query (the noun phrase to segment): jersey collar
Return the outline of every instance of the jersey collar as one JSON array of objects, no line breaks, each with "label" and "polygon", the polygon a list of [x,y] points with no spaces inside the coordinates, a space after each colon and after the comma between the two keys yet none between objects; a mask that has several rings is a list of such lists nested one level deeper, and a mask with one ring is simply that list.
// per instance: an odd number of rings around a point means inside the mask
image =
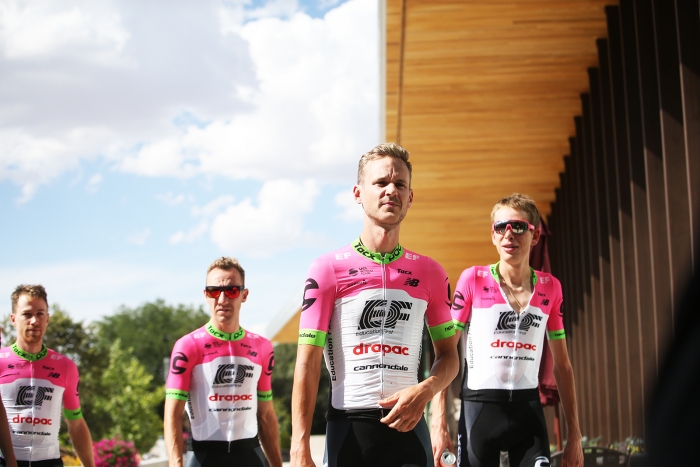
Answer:
[{"label": "jersey collar", "polygon": [[219,330],[214,327],[211,321],[209,321],[206,326],[207,332],[212,336],[219,339],[227,341],[236,341],[242,339],[245,335],[245,330],[240,326],[237,332],[231,333],[227,333]]},{"label": "jersey collar", "polygon": [[41,351],[35,354],[30,353],[23,350],[19,348],[16,342],[11,347],[14,353],[18,356],[29,361],[36,361],[40,360],[46,356],[48,352],[46,345],[42,345]]},{"label": "jersey collar", "polygon": [[[496,282],[500,284],[500,277],[498,273],[498,267],[500,263],[500,261],[496,263],[489,266],[491,274]],[[535,270],[531,267],[530,268],[532,276],[532,282],[533,286],[537,284],[538,278]]]},{"label": "jersey collar", "polygon": [[356,252],[366,258],[379,264],[388,264],[400,258],[403,253],[403,248],[399,243],[392,252],[384,254],[370,251],[363,244],[359,236],[352,244],[352,246]]}]

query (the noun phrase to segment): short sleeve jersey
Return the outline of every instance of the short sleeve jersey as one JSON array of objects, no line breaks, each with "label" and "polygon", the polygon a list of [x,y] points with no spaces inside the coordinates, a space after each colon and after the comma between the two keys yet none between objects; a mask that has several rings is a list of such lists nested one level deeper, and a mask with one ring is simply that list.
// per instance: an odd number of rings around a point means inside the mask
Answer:
[{"label": "short sleeve jersey", "polygon": [[274,354],[271,342],[263,337],[240,328],[236,333],[227,333],[217,330],[210,321],[204,326],[183,337],[177,341],[172,351],[169,375],[166,384],[166,398],[184,400],[191,424],[193,438],[198,441],[233,441],[255,437],[258,433],[257,420],[257,401],[272,401],[271,378],[274,362]]},{"label": "short sleeve jersey", "polygon": [[399,245],[393,251],[384,255],[368,251],[359,239],[345,247],[319,257],[310,267],[305,287],[300,322],[299,343],[324,347],[324,355],[331,381],[331,406],[338,410],[380,408],[378,401],[416,383],[424,322],[426,321],[432,340],[448,338],[455,333],[450,314],[449,281],[443,268],[431,258],[408,251]]},{"label": "short sleeve jersey", "polygon": [[58,437],[62,412],[67,419],[82,419],[78,389],[79,381],[78,371],[74,362],[65,356],[45,347],[37,354],[31,354],[20,349],[16,343],[11,346],[0,349],[0,392],[7,414],[13,446],[17,460],[33,462],[60,458],[59,443]]},{"label": "short sleeve jersey", "polygon": [[519,314],[512,309],[500,284],[498,263],[490,266],[477,266],[466,269],[461,275],[457,284],[452,303],[452,314],[457,330],[463,330],[468,326],[467,336],[464,340],[465,372],[462,390],[462,399],[480,401],[529,400],[538,399],[538,375],[545,332],[549,340],[565,338],[562,309],[562,296],[560,282],[550,274],[532,270],[533,293],[527,307]]}]

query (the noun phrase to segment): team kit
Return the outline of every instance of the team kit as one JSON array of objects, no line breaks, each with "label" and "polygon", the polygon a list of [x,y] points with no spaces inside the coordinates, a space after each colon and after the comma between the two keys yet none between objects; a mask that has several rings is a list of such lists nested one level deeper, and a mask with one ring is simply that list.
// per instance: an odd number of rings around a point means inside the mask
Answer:
[{"label": "team kit", "polygon": [[[491,238],[500,258],[495,264],[467,267],[459,278],[453,294],[444,267],[429,257],[407,249],[399,241],[400,226],[413,201],[409,153],[399,145],[386,142],[361,155],[353,197],[365,212],[361,234],[344,247],[320,256],[311,265],[303,289],[292,397],[291,466],[315,466],[310,447],[311,424],[316,403],[321,365],[326,365],[330,381],[323,466],[468,467],[499,467],[502,452],[507,452],[511,466],[547,467],[552,456],[538,390],[538,373],[547,338],[569,434],[561,466],[580,467],[583,463],[572,368],[566,352],[561,285],[553,275],[529,267],[530,251],[540,238],[540,217],[533,199],[517,193],[497,201],[491,213]],[[283,466],[272,388],[275,349],[268,339],[242,328],[239,320],[250,290],[245,287],[245,270],[235,258],[221,257],[207,268],[204,296],[212,316],[206,324],[179,339],[173,346],[165,389],[164,436],[169,467],[241,466],[276,467]],[[70,437],[82,465],[94,466],[90,436],[80,408],[77,367],[70,359],[46,347],[42,340],[48,324],[48,298],[42,286],[19,286],[12,295],[12,323],[17,329],[17,342],[0,350],[0,447],[4,466],[61,466],[58,438],[62,416],[66,421]],[[447,421],[447,388],[462,367],[458,433],[451,433]],[[431,345],[435,357],[424,377],[418,377],[425,345]],[[190,442],[184,443],[183,414],[189,419]],[[423,414],[429,403],[432,414],[429,427]]]}]

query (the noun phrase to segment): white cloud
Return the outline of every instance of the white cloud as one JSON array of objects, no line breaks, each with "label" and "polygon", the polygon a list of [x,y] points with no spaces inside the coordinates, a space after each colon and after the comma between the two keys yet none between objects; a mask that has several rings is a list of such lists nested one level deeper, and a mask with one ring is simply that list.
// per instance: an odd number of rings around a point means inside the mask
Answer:
[{"label": "white cloud", "polygon": [[149,227],[144,229],[136,232],[128,237],[127,240],[131,243],[137,245],[144,245],[149,237],[151,232]]},{"label": "white cloud", "polygon": [[209,218],[215,215],[224,208],[234,203],[234,197],[229,195],[223,195],[211,201],[205,205],[201,207],[196,206],[192,208],[192,212],[193,216],[198,217],[202,217]]},{"label": "white cloud", "polygon": [[289,180],[266,181],[259,193],[256,206],[248,197],[239,203],[228,206],[224,212],[215,217],[211,227],[211,239],[221,249],[231,254],[264,257],[300,244],[312,244],[320,240],[318,235],[303,229],[304,216],[313,210],[314,201],[320,192],[315,181],[309,180],[300,183]]},{"label": "white cloud", "polygon": [[[180,136],[146,145],[121,165],[122,170],[143,175],[166,174],[186,177],[192,175],[195,165],[201,173],[227,176],[234,179],[251,178],[261,180],[316,177],[322,179],[343,180],[352,172],[358,157],[377,142],[379,122],[377,105],[378,99],[378,55],[372,54],[378,47],[378,25],[367,18],[376,18],[376,3],[368,0],[356,0],[344,4],[328,13],[324,19],[314,19],[300,12],[289,19],[267,18],[246,23],[240,30],[241,36],[247,40],[259,83],[258,89],[238,88],[241,99],[254,104],[252,111],[235,114],[231,119],[217,121],[203,127],[191,126]],[[155,159],[159,160],[168,156],[168,166],[153,169]],[[161,155],[154,158],[153,151]]]},{"label": "white cloud", "polygon": [[171,236],[169,240],[169,244],[191,243],[200,238],[209,230],[209,226],[208,222],[204,221],[193,227],[186,232],[182,231],[179,231]]},{"label": "white cloud", "polygon": [[351,191],[344,191],[337,193],[334,199],[335,205],[341,208],[341,212],[336,217],[348,222],[362,221],[364,217],[362,206],[356,203],[355,199]]},{"label": "white cloud", "polygon": [[93,174],[89,179],[87,183],[86,189],[89,193],[93,193],[97,192],[99,184],[102,182],[103,178],[101,174]]},{"label": "white cloud", "polygon": [[[23,200],[29,199],[39,186],[93,158],[106,158],[117,170],[143,176],[185,178],[200,175],[266,181],[275,179],[334,181],[345,180],[353,171],[358,156],[377,143],[379,132],[379,93],[377,1],[352,0],[328,12],[323,19],[314,19],[300,12],[297,0],[274,0],[255,10],[247,0],[162,3],[156,2],[90,2],[71,0],[22,4],[12,0],[0,0],[5,12],[0,32],[0,69],[0,180],[7,179],[23,187]],[[33,31],[35,19],[46,30],[30,44],[21,45],[21,38]]]},{"label": "white cloud", "polygon": [[168,192],[161,194],[156,195],[156,199],[162,202],[171,207],[181,204],[185,200],[185,196],[182,194],[176,195],[169,191]]}]

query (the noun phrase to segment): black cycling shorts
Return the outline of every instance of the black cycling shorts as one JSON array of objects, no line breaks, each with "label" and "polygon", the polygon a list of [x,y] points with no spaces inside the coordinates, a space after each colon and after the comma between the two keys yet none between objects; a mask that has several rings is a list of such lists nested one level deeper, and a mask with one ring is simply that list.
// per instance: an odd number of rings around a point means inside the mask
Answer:
[{"label": "black cycling shorts", "polygon": [[543,411],[539,401],[487,402],[463,401],[459,424],[458,467],[500,467],[500,451],[508,451],[510,467],[550,467],[550,453],[548,436]]},{"label": "black cycling shorts", "polygon": [[[50,459],[38,461],[26,461],[18,460],[17,463],[18,467],[62,467],[64,466],[63,462],[61,458],[55,459]],[[0,465],[4,466],[6,463],[4,458],[0,458]]]},{"label": "black cycling shorts", "polygon": [[400,432],[380,422],[378,418],[354,417],[328,420],[326,434],[326,449],[324,463],[329,467],[434,467],[429,432],[425,420],[421,419],[414,429],[408,432]]},{"label": "black cycling shorts", "polygon": [[229,466],[234,467],[269,467],[259,443],[257,436],[253,438],[235,441],[230,443],[223,441],[199,442],[193,439],[192,446],[192,450],[187,452],[185,462],[185,467],[216,467],[220,466],[224,467]]}]

